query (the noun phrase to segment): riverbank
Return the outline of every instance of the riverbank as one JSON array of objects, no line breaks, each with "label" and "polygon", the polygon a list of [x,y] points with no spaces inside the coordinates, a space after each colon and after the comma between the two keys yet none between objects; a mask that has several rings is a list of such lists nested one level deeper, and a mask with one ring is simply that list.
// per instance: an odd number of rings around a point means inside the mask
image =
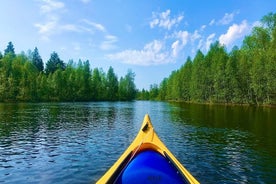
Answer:
[{"label": "riverbank", "polygon": [[252,104],[246,103],[226,103],[210,102],[198,102],[192,101],[176,100],[168,100],[168,102],[172,102],[183,103],[191,104],[206,105],[213,105],[230,106],[248,106],[261,107],[276,108],[276,104],[256,104],[250,103]]}]

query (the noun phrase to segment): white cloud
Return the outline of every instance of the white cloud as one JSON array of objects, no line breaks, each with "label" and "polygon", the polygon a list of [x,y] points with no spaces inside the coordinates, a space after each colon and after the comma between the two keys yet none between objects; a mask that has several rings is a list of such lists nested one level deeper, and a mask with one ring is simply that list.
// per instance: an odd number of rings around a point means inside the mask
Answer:
[{"label": "white cloud", "polygon": [[77,26],[73,24],[62,24],[60,23],[58,18],[53,16],[48,20],[44,23],[35,23],[34,25],[37,29],[38,27],[38,32],[40,35],[42,40],[46,41],[50,41],[50,36],[54,35],[55,34],[59,34],[65,31],[68,32],[79,32],[83,31]]},{"label": "white cloud", "polygon": [[231,23],[232,22],[233,22],[235,15],[239,14],[239,11],[235,11],[231,13],[225,13],[223,17],[219,20],[217,21],[214,19],[213,19],[209,22],[209,26],[212,26],[216,24],[217,25],[227,25]]},{"label": "white cloud", "polygon": [[200,31],[204,31],[207,26],[206,25],[202,25],[200,29]]},{"label": "white cloud", "polygon": [[209,26],[211,26],[215,24],[215,19],[212,19],[209,24]]},{"label": "white cloud", "polygon": [[207,37],[205,45],[206,52],[210,47],[210,46],[214,41],[215,33],[212,34],[211,34]]},{"label": "white cloud", "polygon": [[187,44],[189,37],[189,33],[186,31],[179,31],[176,35],[176,37],[180,39],[183,46],[185,46]]},{"label": "white cloud", "polygon": [[218,22],[219,25],[226,25],[232,22],[234,18],[235,13],[232,13],[228,14],[230,13],[225,13],[224,17],[220,20]]},{"label": "white cloud", "polygon": [[219,37],[219,42],[224,45],[227,46],[228,46],[234,42],[236,40],[243,37],[244,36],[249,32],[250,28],[250,27],[245,19],[241,24],[234,24],[228,28],[227,33],[223,34]]},{"label": "white cloud", "polygon": [[176,33],[175,34],[175,38],[178,39],[174,42],[173,42],[171,46],[172,50],[172,55],[173,57],[177,57],[179,53],[184,47],[188,42],[189,40],[189,33],[186,31],[180,31]]},{"label": "white cloud", "polygon": [[146,44],[142,50],[127,50],[113,54],[108,54],[108,58],[112,60],[117,60],[124,63],[136,65],[144,65],[142,66],[156,65],[168,63],[172,61],[168,52],[165,51],[165,46],[163,42],[158,40],[155,40],[151,42],[147,44]]},{"label": "white cloud", "polygon": [[50,36],[54,34],[59,33],[62,31],[76,31],[76,27],[75,26],[71,24],[67,24],[63,25],[59,23],[60,16],[60,12],[64,12],[65,8],[65,4],[63,2],[55,0],[42,0],[39,5],[40,11],[43,16],[45,16],[45,21],[43,22],[39,22],[34,24],[34,28],[35,26],[37,28],[42,40],[46,41],[50,41]]},{"label": "white cloud", "polygon": [[58,23],[58,19],[54,18],[50,20],[49,20],[45,23],[35,23],[34,25],[37,29],[38,27],[38,32],[40,35],[42,40],[45,41],[50,41],[50,38],[49,38],[53,33],[54,35],[54,31],[57,30]]},{"label": "white cloud", "polygon": [[171,49],[172,47],[172,55],[173,57],[177,57],[179,52],[181,49],[180,41],[178,40],[177,40],[172,44]]},{"label": "white cloud", "polygon": [[105,39],[102,43],[101,42],[100,49],[105,50],[111,50],[116,48],[116,47],[115,43],[119,40],[118,39],[116,36],[112,35],[107,35],[106,34]]},{"label": "white cloud", "polygon": [[150,27],[153,28],[157,26],[162,28],[170,30],[174,25],[176,25],[181,22],[184,17],[183,15],[178,15],[177,17],[171,18],[170,17],[170,11],[169,9],[164,12],[159,13],[153,12],[152,15],[152,19],[149,24],[150,24]]},{"label": "white cloud", "polygon": [[63,24],[65,25],[61,25],[60,28],[61,30],[68,31],[77,32],[81,32],[81,29],[77,26],[73,24]]},{"label": "white cloud", "polygon": [[82,22],[83,22],[91,26],[93,26],[91,27],[97,30],[97,31],[106,32],[106,28],[101,24],[90,21],[86,19],[83,19]]},{"label": "white cloud", "polygon": [[202,49],[204,44],[204,39],[200,39],[198,43],[197,50],[200,49]]},{"label": "white cloud", "polygon": [[37,24],[33,25],[39,29],[38,32],[41,34],[48,34],[46,35],[50,34],[51,31],[56,27],[57,23],[57,22],[53,20],[51,21],[50,21],[46,23],[43,24],[39,23],[35,23]]},{"label": "white cloud", "polygon": [[193,34],[191,34],[191,40],[193,44],[196,40],[197,40],[201,38],[201,36],[198,31],[199,30],[195,30]]},{"label": "white cloud", "polygon": [[59,10],[64,8],[65,6],[63,2],[52,0],[42,0],[43,4],[40,7],[41,12],[43,13],[47,13],[51,12],[55,10]]}]

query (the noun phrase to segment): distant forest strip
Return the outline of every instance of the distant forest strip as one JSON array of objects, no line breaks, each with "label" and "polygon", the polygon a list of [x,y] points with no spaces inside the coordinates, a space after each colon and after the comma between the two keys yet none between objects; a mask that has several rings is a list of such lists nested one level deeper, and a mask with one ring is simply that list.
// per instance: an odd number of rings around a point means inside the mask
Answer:
[{"label": "distant forest strip", "polygon": [[138,99],[165,100],[175,100],[200,103],[255,104],[255,105],[276,104],[276,13],[270,13],[261,19],[261,26],[254,27],[252,33],[244,38],[241,48],[235,47],[228,54],[225,47],[216,42],[211,45],[209,50],[205,55],[199,50],[193,60],[189,57],[181,68],[172,72],[170,76],[162,81],[160,85],[151,85],[150,90],[144,90],[140,91],[137,97]]},{"label": "distant forest strip", "polygon": [[92,70],[90,67],[89,61],[80,61],[76,64],[71,60],[66,64],[61,60],[56,52],[53,52],[48,60],[44,70],[44,64],[40,56],[37,48],[27,54],[23,53],[16,55],[14,49],[12,42],[9,42],[7,47],[4,52],[3,56],[0,51],[0,102],[26,102],[73,101],[104,101],[131,100],[135,99],[136,89],[134,81],[135,75],[131,70],[128,70],[127,74],[119,79],[111,66],[106,73],[101,69],[95,68]]}]

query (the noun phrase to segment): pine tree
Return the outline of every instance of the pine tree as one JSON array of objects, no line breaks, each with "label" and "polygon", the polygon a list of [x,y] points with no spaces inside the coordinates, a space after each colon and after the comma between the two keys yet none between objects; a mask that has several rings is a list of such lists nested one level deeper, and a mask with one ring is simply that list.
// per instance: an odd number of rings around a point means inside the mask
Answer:
[{"label": "pine tree", "polygon": [[35,65],[39,72],[42,72],[44,70],[44,66],[41,56],[40,56],[37,48],[36,46],[32,54],[32,63]]},{"label": "pine tree", "polygon": [[54,73],[57,69],[65,70],[63,69],[65,69],[65,65],[63,61],[61,60],[56,52],[54,52],[52,53],[50,58],[46,64],[46,74]]},{"label": "pine tree", "polygon": [[6,49],[4,51],[4,56],[5,56],[9,54],[13,57],[15,57],[15,53],[13,43],[11,42],[9,42]]}]

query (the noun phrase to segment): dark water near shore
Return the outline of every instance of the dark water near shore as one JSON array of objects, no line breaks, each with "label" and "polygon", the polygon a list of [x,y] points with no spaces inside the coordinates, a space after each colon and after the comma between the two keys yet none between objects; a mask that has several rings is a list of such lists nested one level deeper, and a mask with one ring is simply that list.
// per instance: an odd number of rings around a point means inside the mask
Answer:
[{"label": "dark water near shore", "polygon": [[241,107],[196,105],[178,103],[148,102],[138,101],[136,102],[125,102],[67,103],[4,104],[0,104],[0,183],[94,183],[116,160],[132,141],[139,129],[145,113],[149,113],[152,121],[159,136],[185,167],[202,183],[276,183],[276,108]]}]

